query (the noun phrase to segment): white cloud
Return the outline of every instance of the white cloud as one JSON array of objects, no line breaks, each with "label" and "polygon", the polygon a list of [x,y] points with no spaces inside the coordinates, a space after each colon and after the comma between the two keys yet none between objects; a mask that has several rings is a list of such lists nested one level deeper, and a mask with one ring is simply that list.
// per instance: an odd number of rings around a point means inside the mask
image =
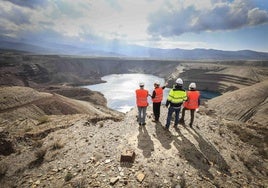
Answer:
[{"label": "white cloud", "polygon": [[[193,32],[215,31],[220,30],[229,30],[241,28],[256,25],[268,23],[267,11],[254,8],[250,2],[246,0],[235,0],[231,2],[227,1],[216,1],[213,3],[209,3],[209,1],[205,1],[205,5],[200,5],[200,1],[188,1],[179,2],[185,4],[181,5],[181,4],[171,6],[168,2],[165,7],[160,9],[156,12],[150,15],[150,25],[147,31],[152,34],[157,35],[168,37],[173,36],[178,36],[184,33]],[[175,9],[172,6],[181,8]]]},{"label": "white cloud", "polygon": [[167,48],[185,48],[206,47],[206,43],[181,41],[179,37],[174,40],[174,36],[180,36],[181,34],[194,32],[199,33],[210,31],[227,30],[237,29],[249,26],[254,26],[260,24],[264,24],[268,22],[268,12],[255,6],[248,0],[204,0],[200,1],[192,0],[140,0],[136,1],[132,0],[57,0],[30,0],[23,3],[19,0],[5,0],[0,2],[0,36],[11,36],[31,41],[32,38],[49,41],[65,41],[89,43],[104,43],[108,40],[115,41],[123,41],[130,44],[143,44],[147,46]]},{"label": "white cloud", "polygon": [[259,8],[255,8],[251,10],[248,13],[248,20],[250,25],[255,25],[267,22],[268,18],[268,12],[263,10],[259,10]]}]

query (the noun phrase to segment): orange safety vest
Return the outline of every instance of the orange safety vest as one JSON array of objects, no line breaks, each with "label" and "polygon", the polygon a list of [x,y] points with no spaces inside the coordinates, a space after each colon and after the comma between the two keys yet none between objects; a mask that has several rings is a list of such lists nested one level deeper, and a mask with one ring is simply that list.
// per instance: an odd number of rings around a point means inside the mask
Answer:
[{"label": "orange safety vest", "polygon": [[160,87],[156,88],[155,87],[155,92],[156,94],[154,98],[152,99],[153,103],[158,103],[162,101],[163,97],[163,89]]},{"label": "orange safety vest", "polygon": [[148,106],[147,98],[148,96],[148,91],[144,89],[137,89],[136,92],[136,100],[137,106],[142,107]]},{"label": "orange safety vest", "polygon": [[188,109],[197,109],[198,107],[198,102],[200,95],[199,91],[187,91],[187,100],[188,101],[184,102],[184,107]]}]

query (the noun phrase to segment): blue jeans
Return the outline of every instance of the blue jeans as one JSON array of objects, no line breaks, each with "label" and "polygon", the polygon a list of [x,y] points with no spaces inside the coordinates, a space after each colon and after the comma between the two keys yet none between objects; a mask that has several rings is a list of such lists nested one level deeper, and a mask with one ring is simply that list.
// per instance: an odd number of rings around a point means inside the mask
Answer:
[{"label": "blue jeans", "polygon": [[177,126],[179,121],[179,115],[181,107],[174,107],[170,106],[168,110],[167,122],[166,123],[166,128],[169,128],[171,119],[173,112],[175,112],[175,126]]},{"label": "blue jeans", "polygon": [[146,123],[145,122],[146,114],[147,105],[146,107],[138,107],[138,122],[142,124]]}]

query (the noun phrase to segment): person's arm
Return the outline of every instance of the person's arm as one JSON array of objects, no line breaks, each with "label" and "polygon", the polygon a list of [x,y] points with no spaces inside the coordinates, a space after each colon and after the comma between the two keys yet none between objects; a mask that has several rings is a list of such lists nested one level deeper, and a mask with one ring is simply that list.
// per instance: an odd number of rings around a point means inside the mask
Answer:
[{"label": "person's arm", "polygon": [[152,99],[154,99],[156,95],[156,94],[155,90],[154,90],[151,96]]},{"label": "person's arm", "polygon": [[170,101],[172,100],[173,96],[173,89],[171,89],[168,96],[166,103],[166,105],[164,106],[168,107],[169,106],[171,102]]},{"label": "person's arm", "polygon": [[183,101],[187,101],[188,100],[188,96],[186,91],[183,92],[185,92],[183,97]]},{"label": "person's arm", "polygon": [[162,86],[163,91],[168,85],[167,81],[164,86]]},{"label": "person's arm", "polygon": [[170,103],[169,99],[168,101],[167,99],[166,102],[165,106],[168,107]]}]

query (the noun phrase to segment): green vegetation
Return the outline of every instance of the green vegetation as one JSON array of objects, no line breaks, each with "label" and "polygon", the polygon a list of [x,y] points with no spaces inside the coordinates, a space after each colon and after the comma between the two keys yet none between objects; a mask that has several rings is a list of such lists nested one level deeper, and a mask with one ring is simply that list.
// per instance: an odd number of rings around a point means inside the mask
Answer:
[{"label": "green vegetation", "polygon": [[72,173],[68,171],[64,179],[65,179],[66,182],[71,180],[73,178],[73,174]]},{"label": "green vegetation", "polygon": [[38,122],[39,125],[45,123],[49,122],[49,117],[45,115],[44,116],[40,116],[38,119],[38,121],[39,123]]}]

